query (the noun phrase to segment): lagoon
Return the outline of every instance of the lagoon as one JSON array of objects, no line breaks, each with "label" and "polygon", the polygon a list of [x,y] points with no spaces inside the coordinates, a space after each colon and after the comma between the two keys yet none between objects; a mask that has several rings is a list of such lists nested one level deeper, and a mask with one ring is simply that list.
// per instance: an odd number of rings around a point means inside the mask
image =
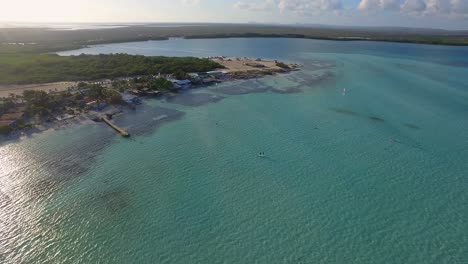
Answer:
[{"label": "lagoon", "polygon": [[464,263],[468,258],[467,193],[468,151],[468,56],[468,48],[371,42],[345,42],[293,39],[224,39],[194,40],[172,39],[167,41],[155,41],[99,45],[79,50],[58,53],[64,55],[111,53],[174,56],[243,56],[276,59],[305,65],[302,71],[282,76],[231,82],[189,92],[171,100],[147,100],[133,112],[115,118],[115,122],[129,130],[133,137],[130,141],[120,137],[107,127],[100,124],[82,124],[0,145],[0,263],[362,263]]}]

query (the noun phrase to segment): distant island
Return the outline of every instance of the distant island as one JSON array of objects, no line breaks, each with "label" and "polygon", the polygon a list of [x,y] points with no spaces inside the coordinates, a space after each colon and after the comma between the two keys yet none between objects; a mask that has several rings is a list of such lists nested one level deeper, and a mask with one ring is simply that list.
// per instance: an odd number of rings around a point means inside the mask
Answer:
[{"label": "distant island", "polygon": [[[453,31],[449,30],[436,29],[385,27],[339,27],[325,26],[281,25],[243,24],[202,24],[190,25],[182,24],[177,26],[165,27],[160,27],[148,25],[132,25],[115,28],[68,30],[63,30],[43,28],[0,28],[0,52],[16,52],[20,50],[24,52],[45,52],[78,49],[89,45],[152,40],[164,40],[172,37],[189,38],[252,38],[297,38],[348,41],[374,41],[397,42],[442,45],[468,45],[468,31],[460,30]],[[25,44],[20,47],[15,47],[15,43]]]}]

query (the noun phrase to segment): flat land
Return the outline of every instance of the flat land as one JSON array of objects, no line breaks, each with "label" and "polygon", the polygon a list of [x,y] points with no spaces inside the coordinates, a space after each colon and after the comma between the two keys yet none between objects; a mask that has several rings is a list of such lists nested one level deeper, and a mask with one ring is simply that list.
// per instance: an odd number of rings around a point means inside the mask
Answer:
[{"label": "flat land", "polygon": [[77,49],[88,45],[110,43],[153,40],[163,40],[171,37],[194,38],[223,38],[242,37],[295,38],[318,39],[349,41],[378,41],[418,43],[444,45],[468,45],[468,31],[464,30],[450,31],[451,30],[433,29],[382,27],[340,27],[279,25],[227,24],[200,24],[165,27],[156,27],[149,25],[129,26],[125,27],[94,30],[87,29],[77,30],[53,30],[46,28],[0,28],[0,53],[17,52],[46,52],[64,50]]},{"label": "flat land", "polygon": [[224,72],[244,72],[254,70],[270,69],[277,70],[281,70],[282,68],[276,65],[276,62],[272,60],[265,60],[257,61],[256,59],[248,58],[213,58],[212,60],[220,64],[226,68],[224,69],[220,69]]},{"label": "flat land", "polygon": [[53,91],[66,91],[69,87],[76,86],[78,82],[55,82],[53,83],[36,84],[20,85],[0,85],[0,97],[7,97],[11,94],[20,95],[22,95],[24,90],[40,90],[48,92]]},{"label": "flat land", "polygon": [[22,53],[0,53],[0,85],[20,85],[44,83],[70,82],[109,79],[132,76],[162,74],[171,74],[178,71],[189,72],[198,72],[209,71],[220,67],[220,65],[210,60],[190,57],[148,57],[135,55],[119,54],[97,55],[63,56],[52,54]]}]

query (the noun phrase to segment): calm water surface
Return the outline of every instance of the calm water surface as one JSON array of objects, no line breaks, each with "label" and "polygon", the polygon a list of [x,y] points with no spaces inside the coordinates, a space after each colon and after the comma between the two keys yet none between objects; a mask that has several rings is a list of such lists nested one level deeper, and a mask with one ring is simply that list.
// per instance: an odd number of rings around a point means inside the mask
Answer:
[{"label": "calm water surface", "polygon": [[[0,263],[370,263],[468,263],[468,132],[468,48],[363,42],[340,42],[288,39],[177,40],[113,44],[60,53],[64,55],[125,52],[133,54],[179,56],[201,56],[219,55],[273,58],[305,64],[303,71],[288,75],[228,83],[194,91],[170,100],[148,100],[135,111],[115,118],[115,122],[127,128],[134,136],[129,140],[121,138],[102,124],[91,124],[39,134],[27,139],[3,143],[0,148]],[[258,157],[258,152],[266,152],[266,157]]]}]

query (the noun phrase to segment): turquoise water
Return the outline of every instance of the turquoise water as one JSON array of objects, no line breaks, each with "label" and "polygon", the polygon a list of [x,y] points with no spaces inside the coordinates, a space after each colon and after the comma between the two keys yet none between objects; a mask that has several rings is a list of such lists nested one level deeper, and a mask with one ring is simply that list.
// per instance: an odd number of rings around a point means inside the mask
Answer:
[{"label": "turquoise water", "polygon": [[[133,135],[131,140],[123,139],[102,124],[90,124],[39,134],[28,139],[7,142],[0,146],[0,262],[7,263],[468,263],[468,191],[468,84],[467,48],[425,46],[421,45],[357,42],[335,42],[287,39],[235,39],[231,40],[180,40],[105,45],[67,53],[124,52],[149,55],[228,55],[276,58],[305,64],[303,71],[289,75],[228,83],[194,91],[172,100],[148,100],[135,111],[115,118],[115,122],[127,128]],[[266,158],[257,157],[258,152],[266,152]]]}]

